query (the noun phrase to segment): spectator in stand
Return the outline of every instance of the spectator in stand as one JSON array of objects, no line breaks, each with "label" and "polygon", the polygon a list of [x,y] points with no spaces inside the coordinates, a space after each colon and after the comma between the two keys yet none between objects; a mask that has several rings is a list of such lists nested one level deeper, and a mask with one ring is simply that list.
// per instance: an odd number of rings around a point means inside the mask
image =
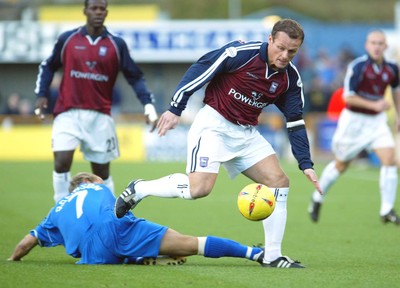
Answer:
[{"label": "spectator in stand", "polygon": [[14,92],[7,97],[7,101],[5,107],[3,107],[1,114],[10,115],[15,115],[19,114],[20,110],[19,111],[21,98],[20,93]]}]

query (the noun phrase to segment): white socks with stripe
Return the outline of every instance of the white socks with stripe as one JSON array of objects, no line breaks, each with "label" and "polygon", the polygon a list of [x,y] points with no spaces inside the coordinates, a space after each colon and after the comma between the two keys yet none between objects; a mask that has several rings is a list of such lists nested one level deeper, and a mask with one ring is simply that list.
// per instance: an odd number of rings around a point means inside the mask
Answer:
[{"label": "white socks with stripe", "polygon": [[106,179],[102,181],[104,181],[104,185],[106,185],[114,195],[114,184],[112,176],[111,175]]},{"label": "white socks with stripe", "polygon": [[168,198],[175,198],[179,197],[185,199],[193,199],[190,194],[189,179],[186,174],[179,173],[175,173],[155,180],[146,180],[138,182],[135,187],[136,194],[140,200],[148,196],[154,196]]},{"label": "white socks with stripe", "polygon": [[320,203],[322,203],[327,193],[330,188],[336,181],[339,178],[340,174],[338,170],[336,169],[335,165],[335,161],[331,161],[324,169],[319,180],[319,181],[321,188],[325,195],[321,195],[318,191],[314,191],[313,195],[312,196],[313,201]]},{"label": "white socks with stripe", "polygon": [[265,239],[265,248],[264,261],[269,262],[273,261],[279,257],[282,256],[281,247],[284,235],[287,217],[287,199],[289,188],[288,187],[284,188],[270,188],[275,194],[276,201],[276,205],[274,211],[271,216],[266,219],[262,221],[264,229]]},{"label": "white socks with stripe", "polygon": [[71,176],[70,172],[60,173],[53,171],[53,182],[54,196],[53,198],[55,202],[57,202],[61,199],[69,194],[69,190],[68,190],[71,178]]},{"label": "white socks with stripe", "polygon": [[380,186],[381,200],[380,215],[383,216],[389,213],[393,207],[395,202],[397,189],[398,180],[397,167],[395,166],[382,166],[380,170],[380,177],[379,182]]}]

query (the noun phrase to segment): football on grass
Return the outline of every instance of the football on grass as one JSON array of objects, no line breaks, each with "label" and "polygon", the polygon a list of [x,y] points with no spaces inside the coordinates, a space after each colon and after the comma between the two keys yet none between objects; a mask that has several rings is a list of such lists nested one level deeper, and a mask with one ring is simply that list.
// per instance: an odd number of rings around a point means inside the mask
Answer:
[{"label": "football on grass", "polygon": [[273,212],[275,208],[275,198],[271,190],[267,186],[260,184],[256,183],[252,183],[243,188],[240,192],[238,196],[237,203],[239,210],[242,215],[249,220],[254,221],[258,221],[263,220],[270,216]]}]

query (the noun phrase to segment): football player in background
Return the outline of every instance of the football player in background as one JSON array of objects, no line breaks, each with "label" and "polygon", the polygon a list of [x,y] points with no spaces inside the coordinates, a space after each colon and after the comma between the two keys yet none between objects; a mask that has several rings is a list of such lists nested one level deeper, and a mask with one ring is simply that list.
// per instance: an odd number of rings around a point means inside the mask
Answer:
[{"label": "football player in background", "polygon": [[311,220],[316,223],[319,219],[321,207],[327,192],[338,179],[347,169],[352,160],[358,156],[363,150],[374,151],[381,163],[379,182],[381,201],[379,214],[383,223],[390,222],[400,226],[400,218],[393,209],[396,197],[398,180],[394,137],[387,123],[387,116],[386,111],[390,108],[390,104],[384,97],[386,88],[390,86],[392,90],[392,94],[397,115],[397,129],[400,129],[399,107],[400,103],[399,69],[397,64],[385,60],[384,53],[387,47],[385,34],[379,30],[373,30],[367,36],[365,47],[367,54],[353,60],[348,66],[344,81],[344,98],[346,105],[345,109],[341,112],[336,130],[332,140],[332,149],[335,159],[326,166],[321,174],[320,185],[325,194],[321,196],[316,190],[313,194],[309,209]]},{"label": "football player in background", "polygon": [[69,182],[71,177],[70,173],[74,152],[79,145],[85,159],[91,163],[92,172],[102,178],[107,186],[113,191],[114,185],[110,171],[110,162],[119,156],[119,146],[114,121],[111,116],[112,92],[119,71],[121,71],[143,105],[147,123],[152,125],[151,131],[155,129],[158,117],[153,104],[153,97],[146,85],[142,72],[130,56],[126,43],[123,39],[111,34],[103,24],[108,13],[106,0],[85,0],[83,12],[86,17],[86,25],[63,33],[59,37],[53,49],[52,55],[40,64],[35,91],[37,97],[35,113],[42,119],[49,100],[46,97],[55,72],[62,67],[63,75],[59,90],[59,95],[53,112],[54,118],[52,133],[52,147],[54,159],[53,184],[54,188],[54,200],[57,201],[67,195]]},{"label": "football player in background", "polygon": [[276,207],[274,213],[262,222],[265,238],[265,251],[263,266],[277,268],[304,268],[304,266],[282,254],[281,247],[287,220],[287,199],[289,191],[289,179],[282,169],[273,147],[257,130],[258,118],[264,107],[274,103],[286,118],[286,126],[293,153],[298,162],[299,168],[321,194],[316,173],[313,168],[303,114],[304,101],[301,78],[296,68],[291,61],[298,51],[304,40],[304,30],[295,20],[283,19],[275,24],[267,42],[256,41],[252,42],[233,41],[219,49],[207,53],[189,68],[178,85],[169,109],[160,118],[157,126],[159,135],[163,136],[171,129],[177,126],[181,115],[191,95],[207,84],[204,101],[205,105],[197,114],[188,134],[187,166],[186,171],[188,175],[177,173],[152,181],[132,181],[117,200],[115,210],[117,217],[121,217],[142,199],[148,196],[171,197],[180,197],[184,199],[196,199],[209,195],[217,179],[220,166],[226,167],[231,179],[241,173],[253,181],[270,187],[276,197]]},{"label": "football player in background", "polygon": [[[168,261],[167,264],[182,264],[187,260],[184,256],[199,255],[211,258],[230,257],[243,258],[262,263],[264,251],[260,248],[246,246],[232,240],[213,236],[199,237],[184,235],[170,228],[136,217],[130,212],[120,219],[115,218],[114,211],[115,197],[100,177],[90,173],[82,172],[73,177],[69,189],[71,194],[57,202],[41,223],[21,240],[8,260],[13,261],[19,261],[36,246],[47,247],[64,246],[67,254],[75,258],[80,258],[77,264],[156,264],[160,261]],[[171,257],[157,257],[161,255],[167,255]]]}]

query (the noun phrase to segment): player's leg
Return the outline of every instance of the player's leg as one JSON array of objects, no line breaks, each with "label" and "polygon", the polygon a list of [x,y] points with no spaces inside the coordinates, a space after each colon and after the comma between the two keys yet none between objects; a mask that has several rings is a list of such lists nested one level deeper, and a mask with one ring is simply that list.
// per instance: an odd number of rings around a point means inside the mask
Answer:
[{"label": "player's leg", "polygon": [[400,225],[400,218],[393,209],[396,197],[398,181],[398,169],[396,163],[396,158],[395,143],[393,135],[386,121],[386,113],[381,116],[377,116],[377,121],[378,125],[375,129],[376,133],[375,132],[376,137],[371,145],[371,147],[379,159],[381,164],[380,175],[379,181],[380,185],[381,202],[380,213],[381,219],[384,223],[391,222],[397,225]]},{"label": "player's leg", "polygon": [[207,196],[211,191],[215,183],[218,174],[212,173],[193,172],[187,176],[186,174],[176,173],[155,180],[143,181],[139,181],[135,186],[136,193],[140,200],[148,196],[153,196],[171,198],[195,199]]},{"label": "player's leg", "polygon": [[69,193],[68,189],[70,180],[71,180],[71,175],[70,170],[72,163],[73,159],[74,151],[53,151],[54,160],[53,183],[54,194],[54,198],[55,202],[68,195]]},{"label": "player's leg", "polygon": [[114,183],[112,178],[110,174],[110,162],[105,163],[103,164],[91,162],[91,167],[92,173],[98,176],[103,179],[105,185],[113,192],[114,190]]},{"label": "player's leg", "polygon": [[396,198],[397,189],[398,181],[398,169],[396,164],[395,155],[395,151],[394,147],[388,147],[382,148],[373,149],[379,159],[381,164],[379,181],[380,185],[381,202],[380,213],[381,218],[384,223],[391,222],[400,225],[400,218],[393,209]]},{"label": "player's leg", "polygon": [[298,268],[303,267],[297,263],[293,263],[288,257],[283,257],[282,254],[281,247],[284,235],[286,225],[287,213],[287,198],[289,191],[289,179],[283,171],[275,154],[272,154],[257,163],[242,173],[255,182],[263,184],[269,187],[274,193],[276,200],[276,204],[275,209],[271,216],[262,221],[264,229],[265,243],[265,247],[264,262],[267,267],[285,267],[290,267],[290,266]]},{"label": "player's leg", "polygon": [[53,179],[54,199],[56,202],[69,194],[68,188],[71,178],[70,169],[72,164],[74,152],[79,145],[79,128],[73,111],[67,111],[57,116],[54,120],[52,131],[52,146],[54,161]]},{"label": "player's leg", "polygon": [[211,191],[215,183],[218,174],[214,173],[209,173],[196,172],[190,173],[189,178],[186,174],[176,173],[154,180],[134,180],[130,182],[125,190],[117,199],[115,205],[115,213],[118,218],[123,217],[129,210],[134,208],[142,199],[149,196],[153,196],[167,198],[176,198],[189,199],[189,200],[207,196]]},{"label": "player's leg", "polygon": [[84,158],[91,163],[92,172],[103,179],[105,185],[114,193],[114,183],[110,171],[110,165],[111,161],[119,157],[119,145],[115,128],[115,124],[113,118],[110,116],[96,111],[84,110],[79,110],[79,115],[82,120],[80,126],[82,133],[82,140],[80,149],[84,155]]},{"label": "player's leg", "polygon": [[162,255],[187,256],[196,255],[203,255],[204,257],[213,258],[228,257],[245,258],[254,261],[261,261],[263,252],[262,248],[256,247],[250,247],[239,243],[230,239],[212,236],[198,237],[184,235],[172,229],[168,229],[161,242],[159,254]]},{"label": "player's leg", "polygon": [[[207,109],[199,112],[188,134],[188,146],[186,171],[188,175],[180,173],[176,173],[154,180],[134,180],[130,182],[124,192],[116,199],[115,210],[116,216],[120,218],[128,211],[136,206],[145,197],[152,196],[173,198],[194,199],[204,197],[210,193],[214,185],[217,178],[221,162],[220,158],[224,157],[229,159],[229,155],[224,154],[224,142],[221,138],[219,133],[215,131],[220,124],[219,120],[212,117]],[[212,122],[208,127],[203,127],[203,123],[207,123]],[[224,130],[225,126],[220,129]]]},{"label": "player's leg", "polygon": [[328,164],[323,170],[319,179],[320,187],[324,193],[322,196],[316,189],[312,194],[312,198],[309,206],[308,211],[313,222],[317,222],[319,220],[320,210],[323,202],[327,194],[331,187],[337,180],[340,176],[342,174],[346,171],[350,163],[351,162],[346,162],[335,159]]},{"label": "player's leg", "polygon": [[332,141],[332,151],[335,156],[335,160],[329,163],[324,169],[319,179],[319,182],[324,195],[320,195],[318,191],[314,190],[311,199],[308,209],[312,222],[318,222],[322,204],[328,192],[341,175],[346,171],[350,163],[362,150],[366,149],[371,142],[372,136],[374,133],[373,129],[366,122],[366,117],[360,113],[355,113],[346,109],[342,111]]}]

